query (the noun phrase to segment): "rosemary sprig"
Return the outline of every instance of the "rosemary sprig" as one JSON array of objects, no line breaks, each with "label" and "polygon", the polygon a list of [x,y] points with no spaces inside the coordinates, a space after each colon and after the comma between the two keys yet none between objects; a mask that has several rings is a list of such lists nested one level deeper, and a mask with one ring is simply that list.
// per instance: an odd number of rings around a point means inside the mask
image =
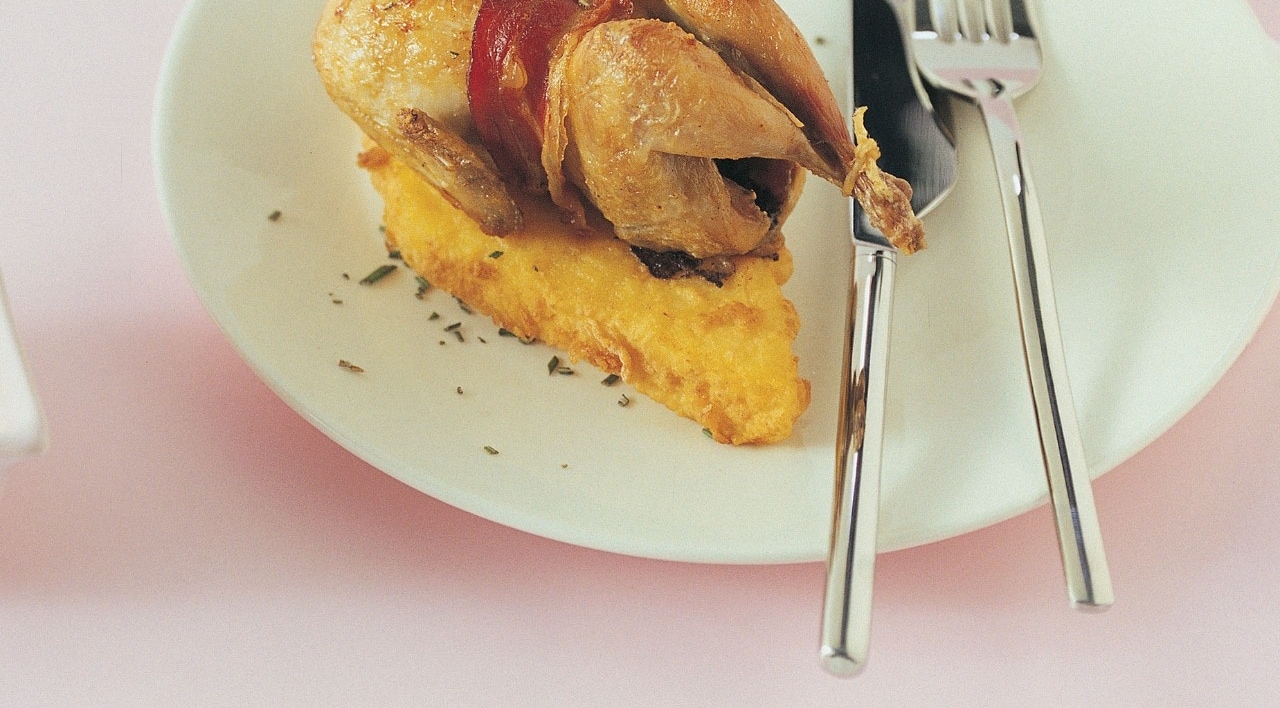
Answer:
[{"label": "rosemary sprig", "polygon": [[384,264],[373,271],[358,282],[362,285],[371,285],[381,280],[393,272],[397,270],[397,265],[393,264]]}]

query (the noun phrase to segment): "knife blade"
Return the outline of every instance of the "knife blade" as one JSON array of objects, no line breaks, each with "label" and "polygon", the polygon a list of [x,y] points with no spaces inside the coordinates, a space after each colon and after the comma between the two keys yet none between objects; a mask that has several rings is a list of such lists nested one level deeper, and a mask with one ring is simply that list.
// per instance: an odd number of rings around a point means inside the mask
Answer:
[{"label": "knife blade", "polygon": [[[884,234],[873,226],[856,200],[850,199],[851,227],[854,242],[853,277],[850,286],[837,434],[830,545],[824,601],[820,659],[827,671],[840,676],[854,676],[865,667],[869,646],[884,426],[884,411],[893,286],[898,254]],[[926,213],[949,192],[955,177],[955,148],[936,120],[932,109],[938,105],[925,92],[908,57],[903,32],[889,0],[853,0],[852,105],[868,107],[863,123],[881,147],[881,168],[908,181],[913,189],[912,207],[919,216]]]}]

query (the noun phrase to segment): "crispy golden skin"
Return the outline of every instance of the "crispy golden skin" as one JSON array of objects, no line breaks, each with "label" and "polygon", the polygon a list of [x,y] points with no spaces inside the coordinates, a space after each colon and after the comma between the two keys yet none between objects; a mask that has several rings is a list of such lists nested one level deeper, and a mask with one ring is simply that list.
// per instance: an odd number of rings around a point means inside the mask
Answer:
[{"label": "crispy golden skin", "polygon": [[520,204],[526,216],[524,231],[502,237],[489,235],[414,172],[381,148],[369,144],[359,160],[383,198],[388,239],[409,266],[519,337],[535,338],[610,373],[616,373],[642,393],[706,427],[716,440],[735,444],[766,444],[786,439],[810,400],[810,384],[800,377],[791,345],[800,328],[796,310],[780,291],[793,267],[785,247],[776,259],[741,256],[735,273],[720,288],[698,277],[665,280],[653,278],[622,241],[607,236],[587,237],[564,226],[552,205],[531,200]]},{"label": "crispy golden skin", "polygon": [[[802,167],[839,186],[862,201],[873,221],[906,253],[923,246],[923,230],[909,209],[910,187],[879,172],[865,150],[856,149],[830,87],[803,37],[774,0],[634,0],[635,18],[606,21],[580,36],[571,33],[560,40],[550,62],[541,160],[550,199],[579,221],[585,220],[583,199],[611,221],[619,238],[656,251],[684,251],[700,258],[769,250],[800,193]],[[478,135],[468,98],[472,30],[481,0],[328,0],[317,25],[312,49],[317,71],[332,100],[369,136],[414,169],[491,234],[518,233],[523,219],[517,200]],[[721,173],[728,160],[741,161],[734,177]]]}]

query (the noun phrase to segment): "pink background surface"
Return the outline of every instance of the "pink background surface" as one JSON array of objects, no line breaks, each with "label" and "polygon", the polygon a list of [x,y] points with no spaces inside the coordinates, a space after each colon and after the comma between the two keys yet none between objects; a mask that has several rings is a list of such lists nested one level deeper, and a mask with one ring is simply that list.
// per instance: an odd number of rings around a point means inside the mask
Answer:
[{"label": "pink background surface", "polygon": [[[824,568],[819,564],[747,567],[702,566],[631,558],[564,545],[486,522],[415,492],[353,457],[298,417],[249,372],[196,300],[162,224],[150,160],[150,113],[157,72],[181,3],[128,0],[55,11],[5,4],[0,24],[0,253],[17,326],[49,419],[53,444],[47,455],[12,467],[0,504],[0,705],[721,706],[914,705],[1277,705],[1280,700],[1280,434],[1280,309],[1273,309],[1253,342],[1218,385],[1171,431],[1095,485],[1119,601],[1103,616],[1080,615],[1066,607],[1048,511],[1044,508],[973,534],[880,557],[871,666],[853,682],[826,676],[815,657]],[[1280,37],[1277,3],[1251,0],[1272,36]]]}]

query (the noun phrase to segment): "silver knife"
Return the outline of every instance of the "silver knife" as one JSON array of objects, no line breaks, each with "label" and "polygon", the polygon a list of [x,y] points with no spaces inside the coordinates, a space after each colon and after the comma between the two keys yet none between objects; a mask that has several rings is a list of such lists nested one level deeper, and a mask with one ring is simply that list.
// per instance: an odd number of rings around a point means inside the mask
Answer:
[{"label": "silver knife", "polygon": [[[884,234],[871,225],[857,200],[850,200],[854,251],[837,434],[834,495],[821,640],[820,661],[829,672],[843,676],[856,675],[865,665],[869,647],[872,594],[876,548],[890,321],[897,253]],[[956,174],[955,148],[948,136],[941,131],[932,109],[939,104],[923,93],[923,85],[914,75],[914,61],[908,61],[902,28],[887,0],[853,0],[852,105],[867,107],[864,124],[882,148],[881,168],[908,181],[913,189],[912,207],[922,217],[950,191]]]}]

